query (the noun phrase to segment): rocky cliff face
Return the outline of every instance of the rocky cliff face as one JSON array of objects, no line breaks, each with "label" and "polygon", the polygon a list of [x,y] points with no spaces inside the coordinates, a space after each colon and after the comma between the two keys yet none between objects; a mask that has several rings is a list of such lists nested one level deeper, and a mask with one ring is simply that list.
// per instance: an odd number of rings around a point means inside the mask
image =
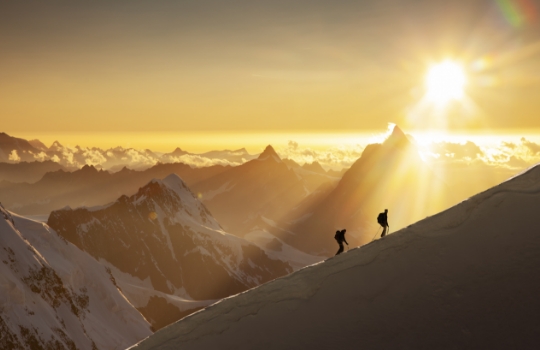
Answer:
[{"label": "rocky cliff face", "polygon": [[[97,259],[108,263],[120,285],[130,299],[158,328],[217,299],[237,293],[293,271],[288,264],[269,258],[262,250],[242,239],[227,234],[204,206],[177,175],[171,175],[163,180],[153,180],[132,196],[122,196],[115,202],[105,207],[97,208],[64,209],[51,213],[48,222],[63,237],[89,253]],[[163,313],[156,313],[156,309],[164,309]]]}]

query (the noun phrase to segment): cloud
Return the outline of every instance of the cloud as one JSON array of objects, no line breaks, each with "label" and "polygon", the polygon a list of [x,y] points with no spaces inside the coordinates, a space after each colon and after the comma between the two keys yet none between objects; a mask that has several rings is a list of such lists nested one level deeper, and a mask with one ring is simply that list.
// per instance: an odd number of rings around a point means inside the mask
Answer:
[{"label": "cloud", "polygon": [[339,169],[346,167],[350,167],[361,155],[365,146],[359,145],[332,147],[325,150],[316,150],[308,147],[303,149],[297,142],[291,140],[285,148],[276,149],[281,158],[288,158],[300,164],[319,162],[324,168]]},{"label": "cloud", "polygon": [[289,142],[288,140],[288,147],[294,150],[296,150],[298,147],[298,143],[294,141],[290,140]]},{"label": "cloud", "polygon": [[506,162],[507,165],[512,168],[520,169],[524,169],[530,166],[531,164],[523,159],[516,156],[511,156]]},{"label": "cloud", "polygon": [[524,147],[526,147],[531,153],[535,155],[540,153],[540,145],[537,144],[533,142],[529,141],[523,137],[521,140],[520,140]]},{"label": "cloud", "polygon": [[48,159],[50,159],[49,158],[46,153],[42,151],[42,152],[39,153],[34,155],[35,160],[42,162]]},{"label": "cloud", "polygon": [[166,155],[161,158],[161,162],[168,163],[175,163],[179,162],[187,164],[194,167],[206,167],[215,165],[230,166],[236,166],[242,164],[239,162],[232,162],[228,160],[224,159],[214,158],[209,158],[198,155],[188,154],[184,154],[186,155],[176,156]]},{"label": "cloud", "polygon": [[69,148],[65,147],[62,150],[62,154],[63,158],[62,159],[70,165],[77,165],[79,164],[74,164],[74,157],[73,153]]},{"label": "cloud", "polygon": [[18,154],[17,151],[18,150],[12,150],[8,157],[8,160],[16,162],[19,162],[21,159]]},{"label": "cloud", "polygon": [[473,165],[481,163],[488,167],[497,168],[504,168],[512,170],[521,170],[534,164],[540,162],[540,145],[523,138],[518,142],[501,141],[499,145],[479,146],[472,141],[468,141],[464,143],[440,142],[436,142],[426,146],[421,152],[425,157],[428,162],[445,163],[451,166],[460,166],[459,164]]},{"label": "cloud", "polygon": [[[434,142],[430,144],[417,144],[424,159],[429,163],[443,168],[464,169],[468,166],[481,167],[485,169],[505,169],[511,172],[523,169],[536,163],[540,162],[540,145],[525,138],[513,141],[505,140],[496,145],[482,145],[470,140],[461,143],[444,141]],[[156,155],[150,151],[119,147],[104,150],[97,148],[68,147],[64,146],[56,152],[41,152],[37,154],[31,154],[36,161],[50,160],[71,167],[81,167],[86,164],[95,166],[100,165],[105,169],[115,168],[119,166],[127,166],[133,169],[141,169],[153,166],[158,162],[167,163],[181,162],[194,167],[204,167],[216,165],[229,166],[237,166],[247,161],[239,157],[226,159],[222,158],[212,158],[208,156],[189,154],[179,156],[163,155]],[[324,149],[305,147],[293,140],[289,140],[285,146],[275,148],[281,157],[290,159],[300,164],[318,162],[326,169],[340,170],[349,167],[360,158],[366,145],[358,144],[351,144],[331,147]],[[20,161],[24,155],[13,150],[9,156],[9,161]],[[240,149],[238,153],[244,152]]]},{"label": "cloud", "polygon": [[88,165],[101,165],[106,163],[107,159],[103,154],[103,151],[101,151],[97,149],[87,149],[83,150],[82,155],[85,158],[84,163]]},{"label": "cloud", "polygon": [[431,144],[429,148],[433,155],[438,155],[437,159],[442,159],[447,158],[473,160],[484,156],[484,153],[479,146],[474,143],[469,141],[463,144],[459,143],[445,142],[439,142]]}]

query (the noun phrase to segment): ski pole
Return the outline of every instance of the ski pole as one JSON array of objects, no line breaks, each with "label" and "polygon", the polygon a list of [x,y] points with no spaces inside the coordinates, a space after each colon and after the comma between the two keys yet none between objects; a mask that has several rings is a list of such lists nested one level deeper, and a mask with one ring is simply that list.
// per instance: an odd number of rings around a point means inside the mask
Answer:
[{"label": "ski pole", "polygon": [[373,241],[378,234],[380,229],[380,227],[376,232],[376,233],[373,237],[371,241]]}]

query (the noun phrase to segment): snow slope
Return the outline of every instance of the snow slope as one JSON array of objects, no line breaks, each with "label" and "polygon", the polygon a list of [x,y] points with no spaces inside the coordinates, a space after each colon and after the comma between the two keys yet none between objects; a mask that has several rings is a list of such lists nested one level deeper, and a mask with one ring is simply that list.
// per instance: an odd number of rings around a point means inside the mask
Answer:
[{"label": "snow slope", "polygon": [[471,198],[443,212],[427,218],[377,241],[217,303],[158,332],[131,349],[136,350],[165,349],[344,349],[536,349],[540,344],[540,241],[540,165],[522,174]]},{"label": "snow slope", "polygon": [[126,347],[151,334],[150,326],[137,310],[129,303],[113,282],[105,267],[90,256],[62,238],[45,224],[12,214],[0,206],[0,312],[0,349],[113,349]]}]

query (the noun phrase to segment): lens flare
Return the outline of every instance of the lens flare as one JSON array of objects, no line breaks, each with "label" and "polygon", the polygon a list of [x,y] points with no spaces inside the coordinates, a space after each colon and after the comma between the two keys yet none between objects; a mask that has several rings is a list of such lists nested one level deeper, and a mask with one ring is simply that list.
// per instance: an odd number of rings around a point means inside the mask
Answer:
[{"label": "lens flare", "polygon": [[495,0],[498,6],[506,21],[511,25],[516,28],[525,26],[529,24],[536,23],[538,18],[538,12],[537,8],[535,4],[532,0]]}]

